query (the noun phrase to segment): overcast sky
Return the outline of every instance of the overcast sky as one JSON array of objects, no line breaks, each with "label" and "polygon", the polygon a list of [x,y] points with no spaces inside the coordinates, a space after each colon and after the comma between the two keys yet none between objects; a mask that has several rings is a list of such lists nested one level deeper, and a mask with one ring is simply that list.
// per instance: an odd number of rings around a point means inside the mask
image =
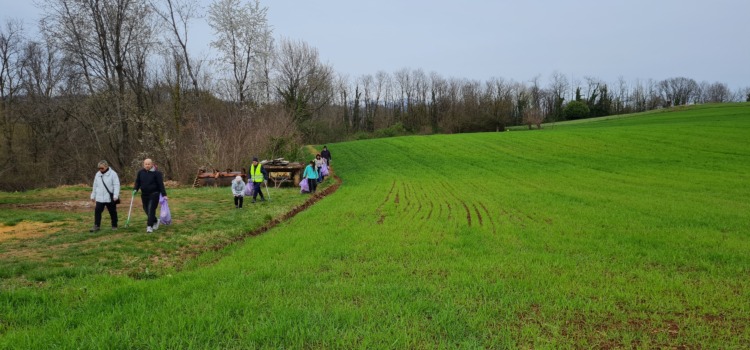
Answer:
[{"label": "overcast sky", "polygon": [[[573,81],[589,76],[614,84],[620,76],[628,82],[684,76],[699,81],[724,82],[733,90],[750,86],[750,0],[485,0],[382,0],[372,1],[350,0],[265,0],[260,3],[268,8],[268,18],[276,36],[304,40],[319,50],[322,60],[332,65],[336,71],[354,78],[381,70],[391,73],[403,68],[422,69],[427,73],[434,71],[445,77],[469,78],[484,81],[494,76],[523,82],[539,76],[544,84],[553,72],[559,72]],[[28,29],[33,29],[41,12],[29,0],[0,0],[0,21],[15,18],[23,19]],[[212,32],[201,18],[190,33],[194,52],[208,53]],[[202,1],[206,7],[211,1]]]}]

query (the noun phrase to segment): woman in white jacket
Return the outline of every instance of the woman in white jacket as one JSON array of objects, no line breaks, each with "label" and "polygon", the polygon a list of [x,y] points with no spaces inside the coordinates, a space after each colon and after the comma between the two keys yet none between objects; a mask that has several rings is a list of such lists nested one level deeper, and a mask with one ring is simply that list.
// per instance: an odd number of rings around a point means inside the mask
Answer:
[{"label": "woman in white jacket", "polygon": [[89,232],[94,232],[99,231],[102,217],[102,213],[105,207],[107,208],[111,218],[112,230],[117,230],[118,223],[118,219],[116,207],[116,201],[118,201],[120,194],[120,183],[119,178],[116,172],[110,168],[107,162],[104,160],[98,163],[98,171],[95,175],[92,187],[91,201],[95,203],[95,222],[93,227]]},{"label": "woman in white jacket", "polygon": [[246,185],[242,177],[238,175],[232,182],[232,191],[234,198],[235,209],[241,209],[243,206],[244,194],[244,190]]}]

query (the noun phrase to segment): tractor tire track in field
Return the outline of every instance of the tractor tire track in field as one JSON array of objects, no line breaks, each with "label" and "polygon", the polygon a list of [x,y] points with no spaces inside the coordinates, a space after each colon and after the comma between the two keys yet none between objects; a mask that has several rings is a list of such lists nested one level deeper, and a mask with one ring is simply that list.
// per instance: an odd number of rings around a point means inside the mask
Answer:
[{"label": "tractor tire track in field", "polygon": [[392,183],[388,193],[387,192],[386,197],[384,201],[376,208],[375,212],[378,217],[377,224],[383,224],[384,220],[385,220],[385,216],[382,211],[383,206],[388,203],[396,185],[395,179]]},{"label": "tractor tire track in field", "polygon": [[403,213],[405,214],[405,219],[411,221],[424,219],[424,215],[419,215],[423,212],[424,202],[429,200],[425,198],[424,192],[419,185],[408,183],[404,183],[404,197],[406,205],[403,209]]},{"label": "tractor tire track in field", "polygon": [[227,241],[208,248],[213,251],[218,251],[223,249],[231,244],[242,241],[249,237],[256,236],[265,233],[279,224],[292,218],[301,212],[307,209],[314,204],[337,191],[341,185],[342,181],[335,173],[332,177],[335,181],[334,184],[320,192],[314,194],[303,203],[293,208],[281,216],[273,219],[262,226],[253,230],[234,237]]},{"label": "tractor tire track in field", "polygon": [[[459,216],[453,211],[463,207],[463,212],[459,215],[465,219],[467,227],[484,227],[491,228],[493,233],[497,231],[497,225],[486,204],[480,201],[467,200],[456,195],[456,191],[449,183],[443,182],[436,184],[432,190],[434,192],[431,198],[430,192],[418,183],[400,182],[393,180],[385,198],[375,210],[377,224],[383,224],[386,218],[386,206],[394,205],[400,219],[412,221],[430,220],[434,217],[447,217],[447,221],[452,221]],[[514,219],[522,219],[506,212],[505,216]]]},{"label": "tractor tire track in field", "polygon": [[434,205],[432,201],[430,201],[430,208],[427,214],[426,219],[427,220],[429,220],[431,217],[434,209]]},{"label": "tractor tire track in field", "polygon": [[472,226],[471,213],[468,207],[465,202],[461,201],[460,201],[465,210],[467,219],[468,225],[470,228]]},{"label": "tractor tire track in field", "polygon": [[[452,207],[450,201],[446,201],[447,206],[448,210],[448,221],[451,221],[452,219]],[[442,182],[440,182],[441,187],[442,186],[446,193],[450,194],[455,198],[451,193],[452,193],[450,189],[448,188],[446,183]]]},{"label": "tractor tire track in field", "polygon": [[487,208],[484,203],[480,202],[480,205],[487,215],[488,219],[490,222],[490,223],[493,233],[496,233],[496,228],[494,220],[492,216]]},{"label": "tractor tire track in field", "polygon": [[483,226],[483,223],[482,216],[476,205],[477,204],[473,204],[473,206],[474,210],[477,215],[477,216],[479,223],[480,226]]},{"label": "tractor tire track in field", "polygon": [[389,191],[386,196],[385,200],[378,206],[377,210],[381,210],[382,206],[386,204],[389,200],[392,193],[396,185],[396,181],[394,180]]},{"label": "tractor tire track in field", "polygon": [[[465,201],[454,194],[454,191],[449,186],[446,182],[440,182],[441,185],[447,194],[448,194],[461,204],[464,208],[466,215],[467,224],[470,228],[472,226],[472,222],[471,211]],[[483,225],[481,215],[478,216],[479,225],[481,226]],[[451,208],[449,203],[449,209]]]},{"label": "tractor tire track in field", "polygon": [[412,183],[405,183],[405,195],[409,194],[407,198],[406,196],[407,205],[405,209],[409,210],[412,206],[412,202],[417,206],[416,211],[413,215],[409,215],[409,217],[417,218],[422,208],[422,201],[419,194],[421,192],[416,190],[415,189]]}]

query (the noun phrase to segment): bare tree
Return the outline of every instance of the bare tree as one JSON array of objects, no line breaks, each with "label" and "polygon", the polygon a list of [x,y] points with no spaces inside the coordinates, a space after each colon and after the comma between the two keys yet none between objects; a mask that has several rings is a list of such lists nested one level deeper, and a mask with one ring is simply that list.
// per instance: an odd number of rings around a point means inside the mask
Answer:
[{"label": "bare tree", "polygon": [[139,108],[144,109],[144,88],[147,57],[152,40],[151,6],[144,0],[43,0],[45,15],[43,22],[43,30],[73,61],[79,70],[91,95],[102,93],[92,114],[103,116],[107,119],[103,131],[107,134],[108,145],[112,150],[117,165],[122,168],[129,163],[131,135],[129,123],[135,122],[135,115],[139,113],[131,108],[126,91],[128,84],[138,95]]},{"label": "bare tree", "polygon": [[497,131],[503,131],[507,125],[511,123],[513,111],[513,103],[512,84],[501,79],[496,78],[491,80],[495,87],[495,95],[494,99],[495,109],[495,114],[498,124],[496,128]]},{"label": "bare tree", "polygon": [[28,108],[24,118],[29,127],[33,137],[29,140],[33,163],[39,163],[44,153],[48,151],[58,155],[69,148],[70,142],[58,142],[64,132],[72,130],[67,125],[68,119],[65,115],[59,116],[53,102],[55,97],[62,95],[66,74],[70,74],[67,63],[58,50],[48,40],[44,43],[29,41],[24,49],[23,58],[24,78],[23,82]]},{"label": "bare tree", "polygon": [[152,4],[157,15],[161,18],[163,27],[167,29],[170,35],[166,39],[168,44],[174,55],[180,55],[180,60],[174,60],[181,63],[190,80],[194,92],[197,94],[199,90],[198,74],[202,65],[202,60],[193,60],[188,51],[188,41],[189,37],[188,27],[192,19],[200,18],[199,11],[199,4],[197,0],[152,0]]},{"label": "bare tree", "polygon": [[16,107],[18,94],[22,88],[23,72],[22,46],[23,42],[23,26],[21,21],[12,20],[6,23],[0,30],[0,127],[4,141],[4,148],[5,160],[2,164],[2,172],[9,170],[13,172],[18,171],[16,153],[13,148],[14,144],[15,128],[20,119],[20,114]]},{"label": "bare tree", "polygon": [[379,118],[379,112],[381,104],[381,99],[383,105],[386,106],[389,99],[391,82],[390,75],[386,72],[381,70],[375,73],[375,97],[373,113],[373,128],[376,129],[380,126],[385,126],[388,122],[385,117]]},{"label": "bare tree", "polygon": [[727,85],[722,83],[718,82],[711,84],[707,82],[702,82],[699,87],[700,95],[700,102],[705,103],[721,103],[728,102],[732,100],[732,94],[730,90]]},{"label": "bare tree", "polygon": [[256,91],[255,98],[259,103],[268,103],[272,101],[273,90],[272,87],[272,75],[275,59],[275,41],[272,35],[271,27],[267,26],[261,35],[261,43],[263,46],[256,56],[256,65],[254,79],[256,83],[254,86]]},{"label": "bare tree", "polygon": [[671,106],[678,106],[687,104],[694,100],[698,95],[699,85],[692,79],[681,77],[671,78],[659,82],[658,87],[660,93],[666,105]]},{"label": "bare tree", "polygon": [[447,112],[449,104],[447,97],[447,81],[440,75],[436,72],[431,72],[430,77],[430,119],[429,124],[432,129],[432,132],[437,132],[439,129],[440,121]]},{"label": "bare tree", "polygon": [[[413,90],[411,77],[410,70],[406,68],[402,68],[394,73],[394,79],[398,86],[399,87],[400,95],[398,103],[399,103],[399,108],[398,113],[401,115],[409,113],[409,110],[411,106],[411,99]],[[399,121],[404,121],[399,118]]]},{"label": "bare tree", "polygon": [[633,111],[636,112],[644,112],[647,108],[647,96],[646,89],[641,81],[637,80],[630,94],[629,98],[632,103]]},{"label": "bare tree", "polygon": [[373,120],[374,118],[373,111],[375,107],[372,100],[372,90],[374,82],[374,79],[372,75],[367,74],[360,77],[359,79],[359,83],[362,87],[364,96],[364,114],[362,120],[360,124],[360,129],[369,132],[373,131]]},{"label": "bare tree", "polygon": [[213,29],[217,38],[211,42],[211,46],[219,50],[222,55],[221,62],[229,68],[233,85],[233,98],[240,103],[245,103],[253,83],[254,67],[261,54],[267,47],[265,41],[269,29],[266,17],[267,8],[261,6],[257,0],[252,3],[244,3],[240,0],[218,0],[210,5],[209,10],[208,22]]},{"label": "bare tree", "polygon": [[523,122],[528,126],[529,130],[531,130],[533,125],[537,126],[538,129],[541,129],[541,125],[545,119],[542,111],[538,108],[534,107],[526,110],[524,112]]},{"label": "bare tree", "polygon": [[429,87],[429,79],[422,69],[416,69],[412,71],[413,101],[412,103],[414,107],[409,114],[409,118],[411,125],[410,130],[419,131],[421,127],[429,125],[429,121],[427,108]]},{"label": "bare tree", "polygon": [[563,107],[563,103],[569,87],[568,77],[556,71],[551,74],[550,80],[549,93],[550,91],[549,102],[549,113],[554,119],[552,120],[560,120],[564,119]]},{"label": "bare tree", "polygon": [[342,121],[346,130],[349,131],[352,127],[352,122],[350,117],[349,108],[349,101],[350,91],[349,76],[345,74],[339,74],[336,79],[335,88],[338,94],[339,98],[339,105],[343,106],[343,110]]},{"label": "bare tree", "polygon": [[318,51],[305,42],[301,41],[282,40],[277,58],[277,75],[275,81],[275,90],[286,108],[292,113],[294,122],[299,126],[308,121],[320,110],[331,101],[333,94],[333,85],[334,73],[332,67],[321,62]]}]

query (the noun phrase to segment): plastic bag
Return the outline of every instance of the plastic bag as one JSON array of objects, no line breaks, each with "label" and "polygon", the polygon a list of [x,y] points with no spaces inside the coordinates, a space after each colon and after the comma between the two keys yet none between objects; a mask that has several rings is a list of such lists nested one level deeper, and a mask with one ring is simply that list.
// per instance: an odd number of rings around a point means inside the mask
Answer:
[{"label": "plastic bag", "polygon": [[329,172],[328,167],[327,165],[323,164],[320,169],[320,173],[321,177],[325,176],[329,176]]},{"label": "plastic bag", "polygon": [[244,190],[244,196],[252,196],[253,194],[253,190],[254,188],[252,180],[251,180],[247,182],[247,183]]},{"label": "plastic bag", "polygon": [[308,193],[309,191],[308,179],[306,178],[302,180],[301,180],[299,184],[300,188],[301,188],[300,193]]},{"label": "plastic bag", "polygon": [[171,214],[168,204],[168,200],[160,194],[159,201],[160,206],[159,223],[163,225],[170,225],[172,221]]}]

